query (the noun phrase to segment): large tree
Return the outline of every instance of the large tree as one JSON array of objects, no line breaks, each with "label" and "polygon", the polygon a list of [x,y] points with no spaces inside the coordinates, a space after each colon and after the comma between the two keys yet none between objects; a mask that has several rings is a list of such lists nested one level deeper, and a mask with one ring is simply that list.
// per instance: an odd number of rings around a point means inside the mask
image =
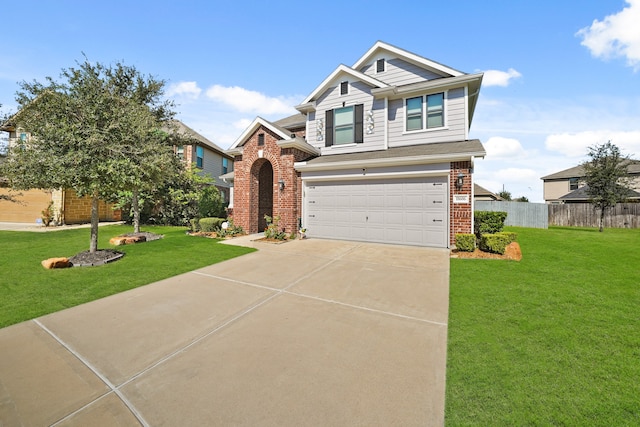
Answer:
[{"label": "large tree", "polygon": [[630,186],[631,182],[627,169],[630,160],[628,156],[624,156],[617,146],[608,141],[607,143],[592,146],[588,148],[589,160],[582,163],[585,174],[584,181],[589,199],[593,206],[600,211],[599,232],[603,231],[604,218],[606,210],[627,199],[631,190]]},{"label": "large tree", "polygon": [[[164,160],[169,158],[170,147],[162,143],[166,138],[159,133],[163,121],[171,116],[170,105],[160,101],[163,83],[142,75],[132,68],[119,63],[112,67],[91,63],[86,59],[75,68],[62,70],[60,83],[49,77],[45,84],[23,82],[16,97],[21,109],[11,119],[32,134],[25,146],[12,146],[3,168],[12,187],[20,189],[39,188],[45,189],[72,188],[81,196],[88,196],[92,199],[90,252],[96,252],[98,237],[98,203],[101,198],[110,199],[119,191],[137,188],[158,177]],[[155,171],[151,173],[144,172],[145,168]]]}]

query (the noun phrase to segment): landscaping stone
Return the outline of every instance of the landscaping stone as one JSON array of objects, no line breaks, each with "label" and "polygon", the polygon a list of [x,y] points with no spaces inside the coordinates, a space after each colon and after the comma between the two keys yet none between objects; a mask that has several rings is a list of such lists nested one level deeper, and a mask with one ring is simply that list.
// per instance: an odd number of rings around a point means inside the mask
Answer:
[{"label": "landscaping stone", "polygon": [[47,269],[63,268],[67,268],[72,266],[72,264],[70,263],[68,258],[62,257],[59,257],[55,258],[50,258],[41,262],[42,266]]},{"label": "landscaping stone", "polygon": [[110,239],[109,244],[117,246],[123,245],[134,244],[144,242],[148,241],[147,240],[145,235],[140,235],[128,236],[124,235],[122,236],[118,236]]}]

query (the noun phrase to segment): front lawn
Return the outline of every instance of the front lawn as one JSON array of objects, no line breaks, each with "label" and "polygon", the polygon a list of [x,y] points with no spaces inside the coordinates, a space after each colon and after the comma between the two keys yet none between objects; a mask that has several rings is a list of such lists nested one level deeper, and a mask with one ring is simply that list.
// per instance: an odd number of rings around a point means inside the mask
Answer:
[{"label": "front lawn", "polygon": [[540,229],[510,228],[518,233],[523,255],[522,262],[451,259],[446,398],[446,422],[447,426],[580,425],[597,426],[640,425],[640,234],[640,230],[607,229],[601,234],[595,229],[563,228]]},{"label": "front lawn", "polygon": [[[90,229],[75,229],[43,233],[29,232],[0,231],[1,252],[0,257],[0,327],[6,326],[147,284],[251,252],[250,248],[219,244],[217,240],[187,236],[183,227],[154,227],[146,226],[142,230],[165,235],[163,239],[134,245],[120,246],[115,249],[127,253],[121,260],[103,266],[50,270],[46,270],[39,264],[42,260],[53,257],[70,257],[89,248]],[[107,243],[111,237],[133,231],[131,226],[106,226],[99,229],[99,249],[114,248]]]}]

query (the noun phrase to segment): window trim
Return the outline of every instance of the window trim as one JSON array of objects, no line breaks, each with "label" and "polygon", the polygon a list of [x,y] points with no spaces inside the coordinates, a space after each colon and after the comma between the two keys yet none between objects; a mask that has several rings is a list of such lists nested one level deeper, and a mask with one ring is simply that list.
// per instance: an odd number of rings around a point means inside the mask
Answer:
[{"label": "window trim", "polygon": [[[448,109],[448,90],[409,97],[403,99],[404,117],[403,134],[407,134],[440,130],[447,129],[448,127],[447,115]],[[435,127],[427,127],[428,123],[428,97],[434,95],[438,95],[442,93],[442,125]],[[407,101],[416,98],[421,98],[421,129],[407,130],[408,118]]]},{"label": "window trim", "polygon": [[[203,169],[204,165],[204,149],[203,147],[198,145],[197,147],[196,145],[196,167],[202,169]],[[201,156],[200,157],[199,152],[201,152]]]},{"label": "window trim", "polygon": [[[579,187],[579,178],[569,178],[569,191],[574,191],[578,189]],[[572,187],[576,186],[575,187],[575,188]]]},{"label": "window trim", "polygon": [[[343,104],[345,106],[337,106],[333,109],[325,110],[325,121],[326,125],[325,130],[325,147],[339,146],[343,147],[348,145],[364,143],[364,104],[353,104],[348,106]],[[351,141],[337,144],[335,142],[336,133],[335,132],[335,111],[337,110],[351,108],[353,108],[353,113],[352,124],[350,125],[353,129]],[[340,125],[343,127],[346,125]]]},{"label": "window trim", "polygon": [[259,133],[258,136],[257,146],[264,146],[265,140],[265,134],[263,133]]}]

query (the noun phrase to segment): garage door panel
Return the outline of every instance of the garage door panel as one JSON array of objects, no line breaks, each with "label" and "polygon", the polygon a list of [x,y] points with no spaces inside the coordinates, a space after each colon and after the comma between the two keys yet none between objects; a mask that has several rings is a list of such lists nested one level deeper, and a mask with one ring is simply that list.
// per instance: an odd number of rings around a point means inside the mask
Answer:
[{"label": "garage door panel", "polygon": [[424,178],[378,179],[351,181],[322,182],[307,186],[305,190],[306,227],[309,236],[428,246],[447,247],[448,233],[448,190],[445,177],[426,177]]}]

